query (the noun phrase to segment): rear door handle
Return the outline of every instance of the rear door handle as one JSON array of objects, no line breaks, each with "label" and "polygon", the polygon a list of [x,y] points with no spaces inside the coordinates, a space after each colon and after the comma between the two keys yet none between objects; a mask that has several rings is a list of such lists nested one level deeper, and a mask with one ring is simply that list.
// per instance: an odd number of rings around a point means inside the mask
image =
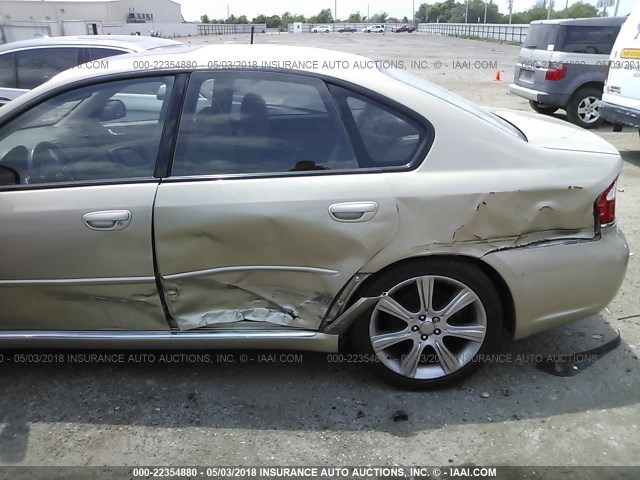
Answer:
[{"label": "rear door handle", "polygon": [[130,211],[126,210],[114,210],[110,211],[105,211],[91,212],[84,215],[83,218],[85,225],[92,230],[107,231],[115,231],[122,230],[129,225],[132,216]]},{"label": "rear door handle", "polygon": [[374,217],[378,209],[378,204],[375,202],[347,202],[331,205],[329,208],[329,215],[335,220],[339,222],[355,223],[368,221]]}]

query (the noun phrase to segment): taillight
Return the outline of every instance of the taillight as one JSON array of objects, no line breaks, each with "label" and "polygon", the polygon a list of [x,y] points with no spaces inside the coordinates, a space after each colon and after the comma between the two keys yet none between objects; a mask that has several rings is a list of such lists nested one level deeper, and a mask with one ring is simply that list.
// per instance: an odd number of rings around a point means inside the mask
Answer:
[{"label": "taillight", "polygon": [[567,63],[550,62],[550,68],[546,71],[545,78],[547,80],[553,81],[557,81],[562,79],[566,76],[567,68]]},{"label": "taillight", "polygon": [[601,227],[602,226],[606,226],[612,224],[615,220],[615,210],[616,198],[617,178],[598,198],[597,202],[598,214]]}]

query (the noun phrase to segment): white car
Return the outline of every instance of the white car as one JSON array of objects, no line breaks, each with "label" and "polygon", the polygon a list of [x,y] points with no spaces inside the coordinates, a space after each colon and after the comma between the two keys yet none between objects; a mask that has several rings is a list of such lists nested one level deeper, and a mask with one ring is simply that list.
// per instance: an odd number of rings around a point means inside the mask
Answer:
[{"label": "white car", "polygon": [[0,46],[0,105],[4,104],[43,83],[62,71],[85,63],[98,61],[104,58],[127,53],[137,52],[160,47],[180,44],[174,40],[124,35],[82,35],[84,36],[41,37],[27,40],[8,43]]},{"label": "white car", "polygon": [[599,111],[601,116],[612,123],[625,125],[640,129],[640,4],[629,16],[622,27],[611,53],[608,73],[605,83],[602,99],[599,103]]},{"label": "white car", "polygon": [[[529,112],[481,109],[441,88],[400,70],[380,69],[367,58],[336,51],[272,45],[188,45],[111,58],[108,67],[69,69],[0,109],[0,347],[227,348],[295,349],[337,353],[341,338],[350,341],[355,356],[386,381],[406,388],[432,388],[457,382],[474,372],[495,348],[503,329],[516,340],[599,312],[614,298],[625,276],[629,251],[615,217],[616,182],[623,163],[616,149],[596,135],[562,121]],[[263,65],[249,70],[219,67],[239,63]],[[333,61],[361,67],[334,69]]]},{"label": "white car", "polygon": [[386,26],[381,24],[378,24],[363,28],[363,32],[368,33],[384,33],[386,28]]},{"label": "white car", "polygon": [[311,33],[328,33],[331,31],[330,30],[329,26],[325,25],[319,25],[317,26],[316,26],[311,29]]}]

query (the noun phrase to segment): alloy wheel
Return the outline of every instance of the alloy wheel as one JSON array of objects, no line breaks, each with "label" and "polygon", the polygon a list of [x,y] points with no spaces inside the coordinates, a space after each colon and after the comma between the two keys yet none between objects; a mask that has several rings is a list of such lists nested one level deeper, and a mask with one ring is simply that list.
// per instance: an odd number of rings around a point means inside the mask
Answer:
[{"label": "alloy wheel", "polygon": [[579,117],[584,123],[589,124],[595,123],[599,120],[600,116],[598,111],[597,102],[600,100],[596,97],[592,96],[589,96],[582,99],[579,103],[577,107],[577,113]]},{"label": "alloy wheel", "polygon": [[408,279],[394,286],[377,304],[372,313],[369,331],[371,346],[378,359],[390,370],[405,377],[415,379],[436,379],[454,373],[472,361],[482,346],[487,333],[487,317],[485,309],[479,297],[471,288],[459,281],[449,277],[436,275],[426,275]]}]

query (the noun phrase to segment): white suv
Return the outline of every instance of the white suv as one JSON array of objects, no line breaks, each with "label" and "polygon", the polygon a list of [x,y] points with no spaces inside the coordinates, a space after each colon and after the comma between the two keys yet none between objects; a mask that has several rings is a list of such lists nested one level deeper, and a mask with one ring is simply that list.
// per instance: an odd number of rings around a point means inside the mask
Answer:
[{"label": "white suv", "polygon": [[605,82],[602,100],[599,104],[599,111],[602,117],[615,124],[629,126],[640,129],[640,4],[634,10],[626,20],[615,43],[610,57],[608,75]]},{"label": "white suv", "polygon": [[330,28],[326,25],[319,25],[312,28],[311,33],[328,33],[330,32]]},{"label": "white suv", "polygon": [[365,28],[362,30],[366,33],[384,33],[385,31],[386,25],[377,24]]}]

